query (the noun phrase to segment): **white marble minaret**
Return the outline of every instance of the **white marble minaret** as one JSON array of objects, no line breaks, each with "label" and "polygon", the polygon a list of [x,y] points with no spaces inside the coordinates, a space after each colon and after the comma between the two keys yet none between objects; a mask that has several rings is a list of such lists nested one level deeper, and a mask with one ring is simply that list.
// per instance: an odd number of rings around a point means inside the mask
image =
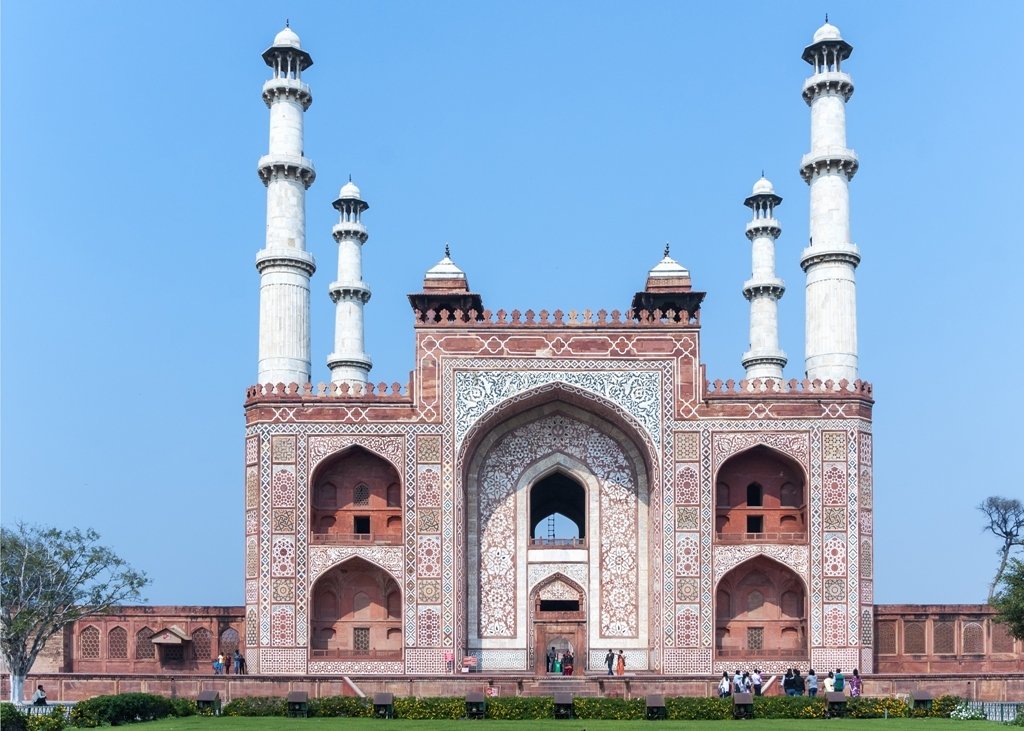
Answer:
[{"label": "white marble minaret", "polygon": [[362,247],[369,235],[361,221],[361,214],[369,207],[362,199],[360,189],[350,181],[341,188],[338,199],[332,205],[339,211],[339,221],[333,228],[333,236],[339,247],[337,280],[330,284],[329,293],[336,306],[335,339],[334,351],[328,357],[327,362],[333,383],[342,384],[358,389],[366,384],[372,361],[364,351],[364,329],[363,308],[370,298],[371,290],[362,278],[361,255]]},{"label": "white marble minaret", "polygon": [[258,174],[267,188],[266,247],[257,254],[256,264],[260,277],[260,308],[258,378],[260,383],[307,384],[310,380],[309,280],[315,269],[314,257],[305,249],[305,192],[316,177],[312,161],[304,156],[303,137],[303,117],[312,100],[309,86],[301,80],[301,72],[313,64],[309,54],[301,48],[300,38],[288,26],[275,37],[273,44],[262,56],[274,75],[263,85],[263,98],[270,110],[269,152],[258,161]]},{"label": "white marble minaret", "polygon": [[784,282],[775,275],[775,241],[781,233],[781,226],[774,216],[774,210],[783,199],[775,193],[772,183],[762,176],[754,185],[750,196],[743,203],[752,210],[753,218],[746,226],[746,236],[752,243],[752,276],[744,285],[743,294],[750,303],[750,350],[743,355],[742,360],[747,379],[768,378],[781,381],[787,358],[779,346],[778,323],[778,301],[785,292]]},{"label": "white marble minaret", "polygon": [[855,270],[860,260],[858,248],[852,243],[850,230],[849,183],[859,167],[857,157],[846,145],[845,105],[853,92],[852,78],[842,70],[842,64],[851,54],[852,46],[843,40],[838,29],[830,23],[826,23],[815,32],[812,43],[804,51],[802,57],[814,69],[803,85],[803,97],[811,109],[811,151],[802,158],[801,175],[810,188],[810,241],[801,258],[801,265],[806,273],[806,295],[805,368],[808,379],[855,381],[858,373]]}]

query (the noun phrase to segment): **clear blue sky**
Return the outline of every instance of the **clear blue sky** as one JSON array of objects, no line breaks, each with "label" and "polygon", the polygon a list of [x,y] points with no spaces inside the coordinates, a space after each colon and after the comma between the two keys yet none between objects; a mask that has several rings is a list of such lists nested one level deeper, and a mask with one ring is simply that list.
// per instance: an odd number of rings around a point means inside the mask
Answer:
[{"label": "clear blue sky", "polygon": [[783,197],[778,270],[789,286],[780,311],[788,378],[803,376],[803,276],[797,260],[807,238],[807,190],[796,169],[809,144],[809,113],[799,93],[808,68],[799,57],[826,12],[856,49],[847,66],[857,88],[848,108],[849,142],[862,161],[851,189],[854,238],[864,257],[857,273],[862,377],[875,384],[876,602],[983,602],[997,555],[974,507],[991,493],[1024,498],[1019,468],[1022,398],[1020,271],[1024,110],[1018,85],[1024,3],[929,3],[438,2],[8,2],[2,12],[2,520],[89,526],[154,580],[147,597],[154,603],[242,604],[243,390],[256,379],[258,276],[252,262],[264,239],[265,193],[254,167],[267,148],[268,114],[259,94],[268,70],[259,57],[288,17],[314,59],[305,146],[319,174],[307,197],[307,241],[320,266],[312,284],[314,380],[327,380],[334,314],[326,291],[336,266],[331,202],[351,172],[370,204],[364,275],[374,291],[365,316],[373,381],[406,381],[413,364],[411,316],[406,299],[450,240],[454,256],[490,308],[626,308],[667,241],[707,297],[703,310],[703,358],[711,378],[740,378],[749,309],[739,290],[751,271],[743,199],[763,168]]}]

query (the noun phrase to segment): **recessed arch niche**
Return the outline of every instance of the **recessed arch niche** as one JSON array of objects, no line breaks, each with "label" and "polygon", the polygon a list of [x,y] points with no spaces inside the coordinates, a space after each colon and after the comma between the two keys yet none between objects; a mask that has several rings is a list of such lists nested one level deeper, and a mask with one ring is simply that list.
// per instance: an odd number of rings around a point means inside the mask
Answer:
[{"label": "recessed arch niche", "polygon": [[763,541],[804,543],[807,539],[807,491],[803,469],[789,456],[763,445],[759,445],[732,456],[723,463],[715,477],[716,538],[718,542],[732,543],[748,541]]},{"label": "recessed arch niche", "polygon": [[716,590],[716,656],[720,659],[751,657],[770,659],[801,659],[807,656],[807,634],[806,617],[807,597],[804,583],[797,574],[783,564],[763,556],[758,556],[738,565],[723,576]]},{"label": "recessed arch niche", "polygon": [[312,613],[310,630],[311,653],[314,658],[323,658],[395,660],[402,657],[402,640],[400,616],[401,592],[397,582],[387,571],[359,557],[353,557],[330,569],[318,578],[312,589],[311,598]]},{"label": "recessed arch niche", "polygon": [[358,544],[362,543],[389,544],[402,542],[401,482],[397,469],[389,461],[370,451],[356,445],[326,459],[318,467],[312,479],[310,526],[314,543]]}]

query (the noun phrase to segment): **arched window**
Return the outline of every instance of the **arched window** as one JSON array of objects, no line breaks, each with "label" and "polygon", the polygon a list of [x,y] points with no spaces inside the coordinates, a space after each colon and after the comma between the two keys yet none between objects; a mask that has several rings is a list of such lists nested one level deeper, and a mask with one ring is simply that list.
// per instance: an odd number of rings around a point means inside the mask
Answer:
[{"label": "arched window", "polygon": [[315,595],[314,617],[318,620],[332,621],[337,619],[340,615],[338,604],[338,600],[334,592],[327,590],[323,590]]},{"label": "arched window", "polygon": [[219,649],[221,653],[230,656],[235,650],[239,648],[240,638],[238,631],[233,628],[228,628],[223,631],[220,636],[220,645]]},{"label": "arched window", "polygon": [[764,595],[759,591],[754,591],[748,592],[747,599],[747,610],[753,612],[761,608],[764,604]]},{"label": "arched window", "polygon": [[200,628],[192,633],[192,637],[194,657],[198,660],[210,660],[212,657],[212,634],[207,628]]},{"label": "arched window", "polygon": [[387,488],[387,507],[401,507],[401,496],[399,483],[390,483]]},{"label": "arched window", "polygon": [[100,659],[100,633],[99,629],[93,626],[87,626],[80,634],[80,639],[81,657],[84,659]]},{"label": "arched window", "polygon": [[326,482],[316,486],[314,494],[314,504],[318,507],[326,509],[337,508],[337,490],[334,484],[330,482]]},{"label": "arched window", "polygon": [[904,622],[904,642],[903,649],[906,654],[925,654],[925,634],[923,622]]},{"label": "arched window", "polygon": [[561,546],[574,544],[586,537],[586,492],[582,484],[563,472],[556,471],[540,479],[531,487],[529,495],[530,505],[530,534],[531,542],[537,545]]},{"label": "arched window", "polygon": [[980,623],[972,622],[964,625],[963,630],[963,654],[980,654],[984,653],[984,639],[983,628]]},{"label": "arched window", "polygon": [[155,646],[151,640],[154,633],[150,628],[145,627],[136,632],[136,639],[135,658],[138,660],[150,660],[155,658]]},{"label": "arched window", "polygon": [[366,484],[360,483],[355,486],[353,493],[353,504],[357,506],[365,506],[369,505],[370,489]]},{"label": "arched window", "polygon": [[115,627],[108,632],[107,647],[108,645],[108,657],[112,659],[127,659],[128,655],[128,637],[127,630],[122,627]]},{"label": "arched window", "polygon": [[746,501],[748,507],[759,507],[763,506],[763,489],[761,485],[755,482],[748,485],[746,491]]}]

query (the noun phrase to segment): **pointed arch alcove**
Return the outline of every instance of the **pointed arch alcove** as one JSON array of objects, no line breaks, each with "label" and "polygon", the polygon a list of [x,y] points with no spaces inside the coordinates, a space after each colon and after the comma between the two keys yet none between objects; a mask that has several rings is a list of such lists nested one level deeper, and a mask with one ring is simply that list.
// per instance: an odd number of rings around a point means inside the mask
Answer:
[{"label": "pointed arch alcove", "polygon": [[807,625],[807,592],[803,580],[787,566],[760,554],[740,564],[725,574],[716,587],[715,600],[716,635],[715,654],[719,660],[737,659],[798,660],[808,658]]},{"label": "pointed arch alcove", "polygon": [[789,456],[764,445],[758,445],[732,456],[721,465],[715,479],[715,536],[718,543],[769,542],[778,543],[807,543],[807,496],[806,481],[803,468]]},{"label": "pointed arch alcove", "polygon": [[314,659],[328,658],[358,660],[400,660],[402,656],[401,591],[398,583],[389,572],[359,557],[352,557],[324,572],[313,585],[311,595],[310,653]]},{"label": "pointed arch alcove", "polygon": [[397,544],[403,541],[402,525],[401,482],[398,471],[392,463],[380,456],[355,444],[320,463],[314,473],[311,485],[310,522],[313,544]]}]

